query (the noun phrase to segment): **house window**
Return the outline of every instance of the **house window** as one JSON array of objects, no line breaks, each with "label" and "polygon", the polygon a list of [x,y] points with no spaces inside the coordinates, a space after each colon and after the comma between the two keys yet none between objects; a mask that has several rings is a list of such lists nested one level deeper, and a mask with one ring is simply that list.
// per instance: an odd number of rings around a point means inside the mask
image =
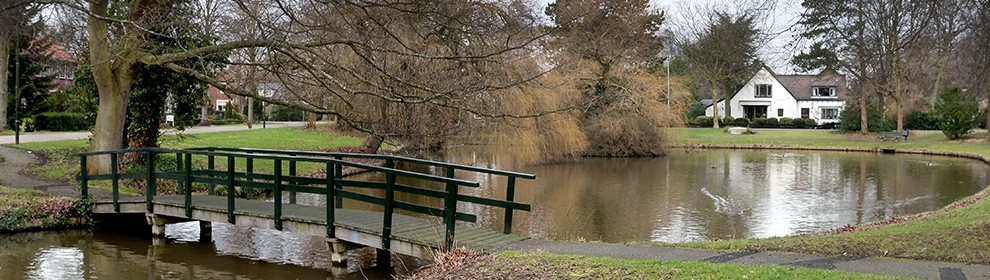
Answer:
[{"label": "house window", "polygon": [[835,97],[836,93],[836,88],[832,86],[819,86],[817,87],[812,87],[812,97]]},{"label": "house window", "polygon": [[822,119],[834,120],[839,118],[839,112],[838,108],[821,108],[821,111]]},{"label": "house window", "polygon": [[768,84],[757,84],[759,85],[755,85],[755,97],[759,97],[768,98],[772,97],[772,86]]},{"label": "house window", "polygon": [[216,100],[216,110],[220,112],[223,112],[225,108],[226,104],[227,106],[229,102],[229,100]]},{"label": "house window", "polygon": [[782,108],[778,108],[777,111],[777,117],[783,117],[784,115],[784,109]]},{"label": "house window", "polygon": [[802,108],[801,111],[801,118],[810,118],[810,109],[808,108]]}]

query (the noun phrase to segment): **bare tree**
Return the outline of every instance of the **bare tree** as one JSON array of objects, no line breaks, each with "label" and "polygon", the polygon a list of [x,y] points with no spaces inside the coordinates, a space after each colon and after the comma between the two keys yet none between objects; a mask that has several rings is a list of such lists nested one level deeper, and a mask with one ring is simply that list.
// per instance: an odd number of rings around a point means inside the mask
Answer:
[{"label": "bare tree", "polygon": [[719,128],[718,103],[718,86],[722,84],[726,94],[725,100],[726,112],[728,114],[729,101],[738,81],[745,79],[762,64],[756,56],[756,46],[759,32],[755,27],[753,15],[743,14],[735,17],[721,12],[715,12],[712,19],[706,23],[705,28],[695,35],[696,39],[682,47],[682,51],[689,61],[694,72],[710,85],[713,102],[714,112],[713,128]]},{"label": "bare tree", "polygon": [[[193,76],[224,91],[271,103],[336,116],[344,123],[360,131],[376,135],[389,135],[347,113],[368,109],[350,101],[357,97],[375,100],[383,104],[405,104],[427,106],[441,110],[449,109],[492,119],[543,115],[547,112],[507,113],[503,106],[491,106],[500,92],[532,80],[544,72],[510,68],[514,59],[533,56],[534,42],[542,36],[525,27],[535,25],[535,21],[520,20],[501,3],[485,1],[458,1],[442,0],[409,2],[375,1],[277,1],[257,6],[246,0],[230,0],[226,3],[253,21],[260,31],[256,37],[230,39],[214,45],[164,52],[152,51],[146,37],[156,32],[151,28],[166,18],[166,11],[178,4],[179,0],[117,2],[111,1],[51,0],[84,12],[88,15],[89,54],[100,102],[90,149],[98,151],[121,148],[129,96],[138,65],[159,65],[181,74]],[[270,97],[231,86],[222,80],[178,63],[217,53],[254,49],[266,54],[266,61],[252,65],[283,79],[318,87],[322,97],[338,101],[329,105],[307,98],[285,99]],[[89,171],[104,172],[110,171],[109,158],[100,157],[90,163]],[[287,87],[290,95],[302,97],[295,87]]]}]

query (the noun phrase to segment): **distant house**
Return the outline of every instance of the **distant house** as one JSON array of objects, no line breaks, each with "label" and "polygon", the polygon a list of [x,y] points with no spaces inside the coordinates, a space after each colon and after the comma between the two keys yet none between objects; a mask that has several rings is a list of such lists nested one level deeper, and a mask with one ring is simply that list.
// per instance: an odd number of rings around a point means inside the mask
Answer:
[{"label": "distant house", "polygon": [[[847,91],[845,77],[830,71],[825,71],[818,75],[777,75],[764,66],[728,101],[731,108],[731,116],[735,118],[746,118],[752,120],[756,118],[805,118],[814,119],[819,124],[835,123],[839,122],[839,113],[844,108]],[[718,101],[719,117],[725,117],[725,99]],[[709,105],[706,110],[706,116],[713,116],[713,106]]]},{"label": "distant house", "polygon": [[39,76],[52,77],[52,83],[56,86],[51,90],[63,90],[74,85],[74,76],[78,63],[77,59],[63,49],[61,46],[47,42],[47,39],[39,37],[35,40],[43,41],[48,45],[46,49],[42,51],[44,55],[48,55],[51,59],[47,61],[45,66]]}]

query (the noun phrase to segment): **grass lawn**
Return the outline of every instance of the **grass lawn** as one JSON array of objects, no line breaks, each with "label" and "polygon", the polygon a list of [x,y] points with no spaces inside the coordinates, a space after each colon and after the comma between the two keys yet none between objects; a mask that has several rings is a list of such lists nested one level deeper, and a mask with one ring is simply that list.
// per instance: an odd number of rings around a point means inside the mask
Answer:
[{"label": "grass lawn", "polygon": [[842,271],[814,269],[775,265],[751,265],[721,264],[702,262],[661,261],[651,260],[634,260],[576,255],[565,255],[542,252],[504,252],[491,255],[471,255],[463,253],[459,256],[441,255],[437,264],[433,267],[417,274],[411,279],[910,279],[888,276],[868,275]]},{"label": "grass lawn", "polygon": [[[161,140],[162,147],[175,149],[210,146],[248,148],[257,148],[295,150],[318,150],[358,146],[362,143],[363,139],[354,137],[343,136],[320,130],[312,131],[296,127],[258,129],[196,134],[163,136]],[[56,180],[71,180],[73,175],[78,172],[79,159],[70,155],[83,151],[88,147],[88,140],[66,140],[61,141],[24,143],[10,146],[18,148],[41,152],[48,155],[49,160],[46,164],[30,169],[29,172],[44,178]],[[302,174],[314,172],[323,167],[323,165],[310,163],[300,163],[297,167],[298,172]],[[255,171],[268,172],[274,169],[273,161],[256,160],[254,164]],[[91,182],[92,187],[110,189],[108,181]],[[123,194],[140,195],[141,190],[122,188]],[[205,166],[206,157],[193,157],[197,164]],[[216,169],[226,169],[226,161],[218,159]],[[243,158],[234,163],[242,168],[246,165]],[[174,160],[175,155],[160,155],[167,160]]]},{"label": "grass lawn", "polygon": [[[827,234],[745,240],[708,241],[657,245],[726,250],[765,250],[837,255],[845,254],[859,256],[893,257],[990,265],[990,200],[981,198],[987,196],[990,190],[986,190],[962,200],[941,210],[864,225],[836,234]],[[941,132],[925,131],[914,134],[906,141],[879,141],[875,135],[843,134],[832,134],[827,131],[805,130],[760,130],[754,135],[731,135],[715,129],[677,129],[671,132],[675,144],[759,145],[828,147],[845,148],[885,148],[933,150],[974,154],[990,158],[990,145],[983,134],[972,135],[968,140],[948,141]]]}]

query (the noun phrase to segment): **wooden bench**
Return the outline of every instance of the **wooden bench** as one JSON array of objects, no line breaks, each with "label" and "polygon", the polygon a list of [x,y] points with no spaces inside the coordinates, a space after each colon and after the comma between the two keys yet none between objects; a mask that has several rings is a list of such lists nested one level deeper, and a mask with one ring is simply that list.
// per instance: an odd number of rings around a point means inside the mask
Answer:
[{"label": "wooden bench", "polygon": [[879,137],[882,141],[886,138],[893,138],[895,141],[903,137],[904,141],[908,138],[909,134],[908,130],[906,129],[905,129],[901,131],[903,132],[891,131],[887,131],[879,132]]}]

